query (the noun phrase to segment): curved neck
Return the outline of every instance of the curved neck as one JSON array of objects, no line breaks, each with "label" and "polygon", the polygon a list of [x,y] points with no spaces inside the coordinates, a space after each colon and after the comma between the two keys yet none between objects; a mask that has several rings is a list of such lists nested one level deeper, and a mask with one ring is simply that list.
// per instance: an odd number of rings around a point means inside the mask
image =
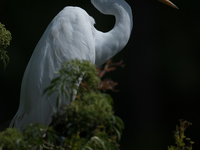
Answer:
[{"label": "curved neck", "polygon": [[132,11],[129,5],[123,0],[109,0],[109,3],[105,0],[91,0],[92,4],[102,13],[105,14],[114,15],[116,20],[114,28],[108,32],[104,33],[95,29],[95,45],[96,59],[95,63],[98,67],[99,66],[101,65],[112,57],[117,53],[122,50],[127,43],[130,37],[132,29],[133,24],[132,19]]}]

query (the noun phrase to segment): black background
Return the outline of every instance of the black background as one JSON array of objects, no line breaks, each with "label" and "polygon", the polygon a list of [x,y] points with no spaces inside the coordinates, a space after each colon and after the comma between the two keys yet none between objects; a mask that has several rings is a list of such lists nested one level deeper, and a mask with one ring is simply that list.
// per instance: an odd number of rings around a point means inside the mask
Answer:
[{"label": "black background", "polygon": [[[200,95],[200,71],[199,67],[200,63],[199,37],[200,31],[200,0],[172,0],[180,9],[178,10],[169,7],[155,0],[126,0],[132,8],[134,19],[134,25],[131,38],[129,42],[125,48],[112,59],[116,62],[123,59],[126,66],[124,69],[119,68],[116,72],[108,74],[111,78],[119,83],[118,89],[121,91],[117,93],[110,92],[115,102],[114,108],[117,115],[121,117],[125,123],[125,129],[120,143],[122,150],[132,149],[141,150],[166,150],[168,145],[174,144],[173,136],[173,132],[180,119],[186,119],[194,124],[186,130],[186,136],[190,137],[195,142],[194,149],[200,149],[199,135],[200,135],[199,103]],[[31,0],[20,0],[16,1],[12,0],[0,0],[0,22],[6,25],[6,28],[11,31],[13,39],[8,49],[10,60],[8,67],[3,71],[3,66],[1,63],[0,76],[0,125],[7,124],[16,112],[18,107],[19,102],[20,86],[25,68],[36,45],[43,33],[49,23],[58,12],[68,5],[81,7],[87,11],[96,21],[96,28],[103,31],[109,31],[114,25],[114,16],[105,16],[98,12],[91,4],[89,0]]]}]

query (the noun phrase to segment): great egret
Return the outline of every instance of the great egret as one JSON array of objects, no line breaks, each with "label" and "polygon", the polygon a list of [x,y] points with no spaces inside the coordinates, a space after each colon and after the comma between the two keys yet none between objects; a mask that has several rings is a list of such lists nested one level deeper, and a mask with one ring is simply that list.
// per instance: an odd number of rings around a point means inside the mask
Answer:
[{"label": "great egret", "polygon": [[[48,26],[46,30],[37,45],[26,68],[22,81],[20,97],[20,104],[17,112],[10,124],[10,127],[16,127],[21,130],[27,125],[31,123],[38,123],[47,126],[51,123],[53,114],[57,111],[55,95],[48,97],[43,96],[43,91],[50,83],[55,76],[54,72],[58,71],[61,67],[62,63],[68,60],[77,58],[87,60],[99,66],[108,60],[121,50],[127,43],[130,37],[133,25],[132,16],[132,11],[129,5],[123,0],[91,0],[91,2],[101,13],[115,16],[116,22],[114,27],[111,31],[104,33],[95,29],[94,25],[95,23],[94,19],[88,15],[86,11],[78,7],[66,7],[60,12],[55,17]],[[62,100],[64,104],[68,100]]]}]

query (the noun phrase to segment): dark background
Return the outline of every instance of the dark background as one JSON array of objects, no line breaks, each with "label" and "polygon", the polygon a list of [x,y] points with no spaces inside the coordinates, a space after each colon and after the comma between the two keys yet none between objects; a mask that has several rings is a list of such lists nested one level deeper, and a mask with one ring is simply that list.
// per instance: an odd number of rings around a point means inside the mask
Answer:
[{"label": "dark background", "polygon": [[[112,59],[116,62],[123,59],[126,66],[124,69],[119,68],[117,71],[109,74],[111,78],[119,83],[118,89],[121,91],[117,93],[110,92],[115,102],[114,108],[117,115],[121,117],[125,123],[125,129],[120,143],[122,150],[132,149],[141,150],[166,150],[168,145],[174,145],[173,132],[180,119],[185,119],[193,123],[186,131],[186,135],[195,141],[194,150],[200,149],[199,135],[200,135],[199,103],[200,95],[200,71],[199,67],[200,63],[199,37],[200,31],[200,0],[172,0],[180,9],[178,10],[169,7],[155,0],[126,0],[131,5],[134,17],[134,25],[132,35],[128,44],[122,51]],[[13,39],[8,49],[10,60],[8,67],[3,71],[3,64],[0,65],[0,129],[9,122],[16,112],[18,107],[19,102],[20,86],[25,68],[38,41],[49,23],[57,13],[67,5],[83,7],[96,21],[96,28],[103,31],[109,31],[114,25],[114,16],[105,16],[98,12],[91,4],[89,0],[27,0],[0,0],[0,22],[6,25],[6,28],[11,31]]]}]

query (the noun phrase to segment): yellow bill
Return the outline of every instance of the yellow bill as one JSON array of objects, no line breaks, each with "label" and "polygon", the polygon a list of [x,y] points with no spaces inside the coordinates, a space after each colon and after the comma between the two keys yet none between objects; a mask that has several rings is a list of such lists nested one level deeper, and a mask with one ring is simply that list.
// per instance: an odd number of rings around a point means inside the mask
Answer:
[{"label": "yellow bill", "polygon": [[157,0],[167,5],[176,9],[179,9],[177,6],[170,1],[168,0]]}]

